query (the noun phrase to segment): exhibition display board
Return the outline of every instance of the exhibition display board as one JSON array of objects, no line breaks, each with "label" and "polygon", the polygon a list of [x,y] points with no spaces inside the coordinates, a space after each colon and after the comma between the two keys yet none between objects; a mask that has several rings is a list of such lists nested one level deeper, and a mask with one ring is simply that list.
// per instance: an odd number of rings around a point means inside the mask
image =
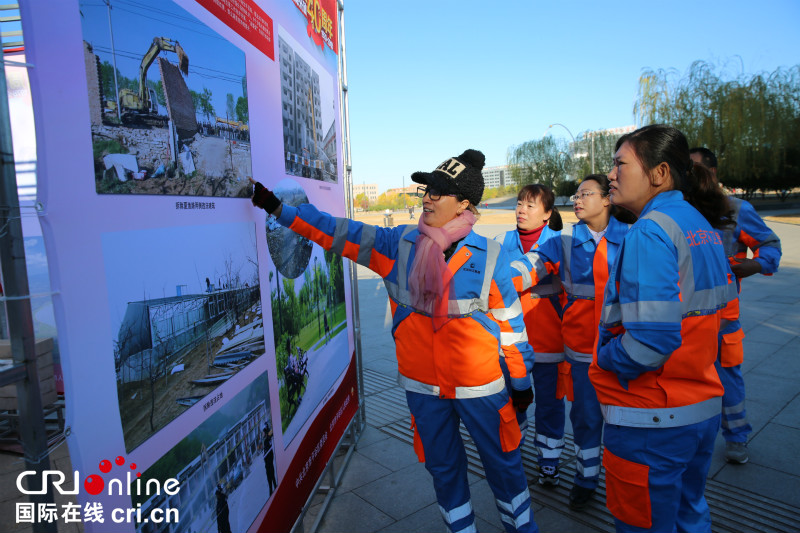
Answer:
[{"label": "exhibition display board", "polygon": [[310,202],[337,216],[345,215],[336,0],[50,0],[20,3],[36,128],[40,218],[50,277],[65,391],[67,443],[79,486],[77,511],[87,531],[169,532],[188,531],[286,531],[291,528],[359,405],[349,268],[341,258],[282,227],[250,203],[250,176],[273,189],[285,204]]}]

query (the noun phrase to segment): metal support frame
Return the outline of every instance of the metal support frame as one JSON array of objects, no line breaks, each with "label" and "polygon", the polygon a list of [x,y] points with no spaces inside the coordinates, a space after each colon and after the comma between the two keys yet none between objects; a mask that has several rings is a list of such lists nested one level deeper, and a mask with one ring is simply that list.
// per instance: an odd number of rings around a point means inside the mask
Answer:
[{"label": "metal support frame", "polygon": [[[50,469],[46,430],[40,392],[33,324],[26,265],[12,141],[6,77],[4,68],[0,68],[0,165],[2,173],[2,184],[0,188],[0,226],[7,229],[0,235],[0,263],[5,294],[9,298],[5,300],[11,349],[14,365],[4,372],[6,378],[22,378],[16,379],[20,438],[25,457],[26,469],[39,473]],[[30,494],[30,501],[37,504],[54,502],[52,486],[47,486],[45,495]],[[32,525],[35,532],[57,532],[57,523],[37,522]],[[42,475],[28,476],[28,489],[33,491],[42,490]],[[25,368],[24,376],[19,374],[19,366]]]},{"label": "metal support frame", "polygon": [[[366,424],[366,416],[361,339],[361,330],[358,299],[358,280],[356,264],[349,261],[351,288],[351,300],[353,307],[353,321],[357,378],[358,382],[359,404],[357,411],[345,430],[321,476],[311,493],[291,531],[293,533],[305,533],[304,519],[316,496],[321,495],[325,496],[308,533],[316,533],[331,503],[343,476],[355,451],[356,445]],[[344,186],[347,218],[353,218],[354,210],[349,121],[349,109],[346,58],[344,11],[343,0],[337,0],[339,55],[339,89],[340,117],[342,128],[342,149],[344,169]],[[343,459],[338,461],[342,446],[346,448]]]}]

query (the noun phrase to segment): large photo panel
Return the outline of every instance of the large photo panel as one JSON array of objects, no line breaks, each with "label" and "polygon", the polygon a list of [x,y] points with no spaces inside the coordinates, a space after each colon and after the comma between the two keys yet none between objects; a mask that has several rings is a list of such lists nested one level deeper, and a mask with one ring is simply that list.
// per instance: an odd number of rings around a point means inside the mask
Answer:
[{"label": "large photo panel", "polygon": [[247,177],[252,175],[247,83],[244,52],[174,3],[157,0],[140,0],[123,5],[125,16],[116,16],[110,23],[106,4],[81,0],[83,41],[91,122],[95,185],[98,193],[235,197],[249,197]]},{"label": "large photo panel", "polygon": [[[163,484],[170,478],[179,480],[180,488],[179,494],[134,495],[132,502],[134,506],[141,505],[144,516],[151,516],[153,509],[158,508],[164,510],[177,509],[180,519],[174,531],[193,532],[244,532],[249,528],[276,489],[279,481],[275,466],[275,455],[273,445],[273,426],[270,414],[270,398],[267,375],[263,372],[247,386],[154,463],[141,475],[144,480],[157,479]],[[150,533],[161,531],[155,523],[138,523],[136,533]]]},{"label": "large photo panel", "polygon": [[127,451],[131,451],[187,409],[207,396],[265,351],[255,228],[253,222],[197,226],[169,227],[159,229],[108,233],[102,236],[120,417]]},{"label": "large photo panel", "polygon": [[[279,384],[279,395],[284,447],[288,446],[314,414],[347,367],[350,360],[343,262],[341,257],[330,252],[278,224],[271,215],[267,219],[265,229],[270,258],[273,264],[268,273],[276,366]],[[274,192],[284,204],[296,206],[309,201],[300,183],[286,178],[275,186]]]}]

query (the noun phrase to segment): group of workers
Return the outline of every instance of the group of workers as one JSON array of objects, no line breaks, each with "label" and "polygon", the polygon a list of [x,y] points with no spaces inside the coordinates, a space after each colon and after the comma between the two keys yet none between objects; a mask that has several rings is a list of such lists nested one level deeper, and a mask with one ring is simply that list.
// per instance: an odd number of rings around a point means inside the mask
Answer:
[{"label": "group of workers", "polygon": [[[615,518],[617,531],[711,531],[710,513],[703,494],[715,438],[722,420],[724,437],[731,442],[729,461],[746,462],[747,426],[741,370],[742,335],[738,320],[738,277],[776,271],[781,245],[746,202],[732,201],[722,193],[703,151],[691,155],[685,135],[668,125],[650,125],[622,136],[617,143],[609,176],[587,175],[572,198],[578,223],[564,232],[551,190],[538,184],[521,188],[516,209],[517,228],[491,241],[473,231],[483,190],[484,154],[472,149],[448,159],[431,172],[414,173],[424,208],[417,225],[383,228],[329,215],[310,205],[286,206],[268,189],[254,181],[253,204],[275,216],[280,224],[378,273],[384,279],[391,305],[400,385],[406,390],[416,453],[431,475],[443,519],[451,532],[476,531],[475,516],[470,497],[466,454],[458,426],[463,423],[476,446],[506,532],[538,532],[520,451],[535,388],[534,441],[539,453],[540,485],[553,487],[559,483],[558,461],[564,445],[565,397],[570,401],[577,467],[569,506],[581,510],[593,497],[602,465],[606,470],[607,506]],[[754,259],[746,259],[746,248],[754,250]]]}]

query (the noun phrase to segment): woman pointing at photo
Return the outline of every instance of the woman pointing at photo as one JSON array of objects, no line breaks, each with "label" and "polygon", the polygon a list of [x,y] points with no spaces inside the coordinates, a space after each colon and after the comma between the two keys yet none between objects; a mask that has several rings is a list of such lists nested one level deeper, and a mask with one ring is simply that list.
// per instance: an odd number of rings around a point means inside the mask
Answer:
[{"label": "woman pointing at photo", "polygon": [[[519,448],[521,435],[515,412],[527,409],[533,398],[529,374],[533,356],[527,340],[519,301],[511,280],[509,263],[499,244],[476,234],[473,229],[484,187],[482,173],[484,155],[476,150],[469,150],[447,160],[431,172],[416,172],[411,179],[425,186],[418,188],[424,209],[418,224],[389,228],[373,226],[321,212],[308,203],[295,207],[283,205],[272,192],[256,182],[252,202],[276,217],[279,223],[321,245],[378,273],[384,280],[390,300],[398,366],[398,381],[405,390],[414,430],[414,449],[432,476],[440,510],[450,531],[475,531],[475,516],[470,499],[466,454],[458,427],[463,421],[478,449],[506,531],[537,532]],[[503,357],[510,373],[510,384],[505,381],[498,357]]]}]

